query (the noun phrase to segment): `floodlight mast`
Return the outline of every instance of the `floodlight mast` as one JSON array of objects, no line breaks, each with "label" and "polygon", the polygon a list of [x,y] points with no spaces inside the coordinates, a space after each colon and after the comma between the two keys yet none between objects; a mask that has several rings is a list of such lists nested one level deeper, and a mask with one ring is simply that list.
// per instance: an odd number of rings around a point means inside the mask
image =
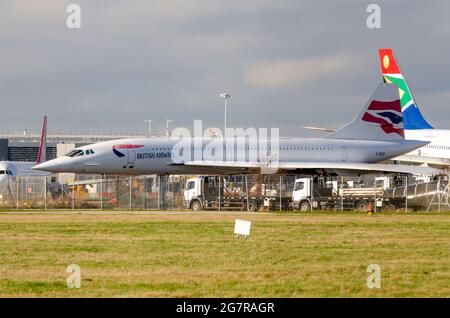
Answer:
[{"label": "floodlight mast", "polygon": [[169,124],[174,121],[170,119],[166,119],[166,136],[169,137]]},{"label": "floodlight mast", "polygon": [[222,93],[221,92],[220,97],[224,98],[224,129],[223,136],[226,136],[227,120],[227,100],[232,97],[230,94],[226,93]]},{"label": "floodlight mast", "polygon": [[149,118],[147,119],[143,122],[148,123],[148,134],[149,138],[151,136],[152,124],[153,120],[150,119],[152,118]]}]

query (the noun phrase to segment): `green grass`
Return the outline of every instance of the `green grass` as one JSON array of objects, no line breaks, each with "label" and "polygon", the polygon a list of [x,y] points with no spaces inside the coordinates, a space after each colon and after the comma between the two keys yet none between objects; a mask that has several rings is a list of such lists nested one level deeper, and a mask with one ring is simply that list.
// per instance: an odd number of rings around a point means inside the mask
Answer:
[{"label": "green grass", "polygon": [[[408,297],[450,297],[450,214],[379,214],[372,216],[353,213],[276,214],[260,215],[251,214],[225,215],[207,213],[162,215],[79,215],[24,214],[0,215],[0,296],[5,297],[131,297]],[[69,289],[66,285],[66,267],[73,262],[81,267],[82,285],[80,289]],[[248,240],[236,239],[232,232],[235,218],[252,220],[252,233]],[[381,289],[370,289],[366,287],[367,266],[373,262],[381,266]]]}]

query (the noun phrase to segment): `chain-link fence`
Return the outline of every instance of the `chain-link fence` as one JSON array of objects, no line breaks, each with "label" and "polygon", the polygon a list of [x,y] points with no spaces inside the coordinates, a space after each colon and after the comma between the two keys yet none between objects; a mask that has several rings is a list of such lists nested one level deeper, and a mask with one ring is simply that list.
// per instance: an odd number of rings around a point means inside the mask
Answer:
[{"label": "chain-link fence", "polygon": [[0,186],[0,207],[6,209],[86,209],[109,210],[220,210],[279,211],[311,211],[315,210],[336,211],[356,210],[361,211],[408,211],[412,210],[443,211],[450,209],[448,179],[443,177],[435,178],[408,178],[404,176],[388,177],[315,177],[295,175],[243,175],[219,177],[215,176],[91,176],[80,175],[61,182],[56,176],[48,177],[8,177]]}]

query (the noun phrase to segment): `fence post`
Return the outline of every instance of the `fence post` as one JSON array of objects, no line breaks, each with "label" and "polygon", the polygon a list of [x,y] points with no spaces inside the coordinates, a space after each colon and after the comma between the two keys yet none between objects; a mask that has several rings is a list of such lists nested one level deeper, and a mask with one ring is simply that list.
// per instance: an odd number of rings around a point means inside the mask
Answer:
[{"label": "fence post", "polygon": [[132,209],[132,176],[130,176],[129,179],[129,208],[131,212]]},{"label": "fence post", "polygon": [[44,180],[44,210],[47,210],[47,178],[45,175]]},{"label": "fence post", "polygon": [[75,187],[73,184],[72,189],[72,210],[74,210],[75,200]]},{"label": "fence post", "polygon": [[219,175],[219,183],[218,181],[219,189],[219,193],[218,198],[219,200],[218,205],[219,213],[221,210],[221,185],[222,177],[223,176]]},{"label": "fence post", "polygon": [[100,208],[102,212],[103,210],[103,174],[101,174],[100,187]]},{"label": "fence post", "polygon": [[16,208],[18,211],[19,207],[19,179],[20,178],[16,177]]},{"label": "fence post", "polygon": [[439,206],[438,211],[441,212],[441,176],[439,176],[438,179],[438,200],[439,200],[438,202]]},{"label": "fence post", "polygon": [[280,204],[279,210],[281,213],[282,209],[282,177],[280,174],[280,178],[279,183],[280,183],[279,190],[279,206]]},{"label": "fence post", "polygon": [[25,177],[25,201],[28,201],[28,177]]},{"label": "fence post", "polygon": [[249,211],[249,197],[248,182],[248,178],[246,174],[245,178],[246,186],[246,195],[247,207],[247,211]]},{"label": "fence post", "polygon": [[406,178],[405,193],[405,213],[408,213],[408,176],[404,177]]},{"label": "fence post", "polygon": [[375,184],[374,199],[374,212],[377,213],[377,195],[376,191],[378,190],[376,190],[377,188]]},{"label": "fence post", "polygon": [[158,185],[158,198],[157,202],[158,210],[160,210],[160,200],[161,188],[161,184],[160,175],[157,175]]},{"label": "fence post", "polygon": [[144,179],[144,211],[148,210],[147,209],[147,176],[145,176]]}]

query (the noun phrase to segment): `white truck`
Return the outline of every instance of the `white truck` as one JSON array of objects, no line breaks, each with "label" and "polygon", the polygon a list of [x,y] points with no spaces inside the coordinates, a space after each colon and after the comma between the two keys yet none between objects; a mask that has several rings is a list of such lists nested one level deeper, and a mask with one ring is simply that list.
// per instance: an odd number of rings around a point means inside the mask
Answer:
[{"label": "white truck", "polygon": [[308,211],[320,209],[349,210],[368,211],[369,204],[373,204],[374,209],[385,207],[396,208],[402,205],[404,201],[399,198],[393,198],[386,195],[386,191],[389,183],[389,178],[382,177],[375,180],[376,187],[358,187],[351,181],[346,183],[344,187],[338,188],[338,181],[329,181],[324,177],[316,177],[314,178],[296,178],[292,195],[293,202],[292,203],[294,210],[304,211]]},{"label": "white truck", "polygon": [[274,209],[279,208],[281,203],[282,209],[289,209],[290,197],[279,197],[279,192],[265,184],[254,184],[244,176],[226,178],[215,176],[199,176],[186,179],[183,196],[185,208],[195,211],[204,210],[241,210],[256,211],[264,207],[268,209]]}]

